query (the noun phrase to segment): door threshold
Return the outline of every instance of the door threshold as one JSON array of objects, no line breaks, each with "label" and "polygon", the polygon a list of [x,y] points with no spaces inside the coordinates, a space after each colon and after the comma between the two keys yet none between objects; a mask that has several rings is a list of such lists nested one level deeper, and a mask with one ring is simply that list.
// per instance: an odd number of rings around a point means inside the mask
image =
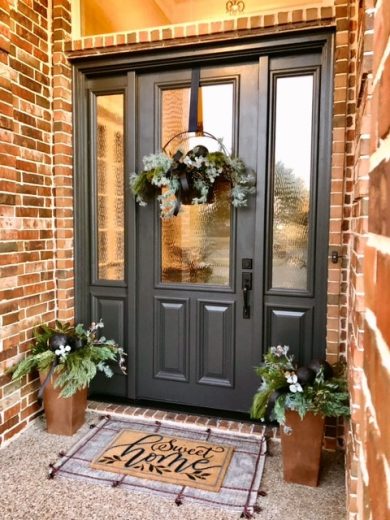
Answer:
[{"label": "door threshold", "polygon": [[146,408],[150,410],[172,413],[190,415],[201,417],[212,418],[216,419],[236,421],[253,425],[255,424],[262,428],[265,426],[275,426],[272,424],[268,424],[255,420],[251,420],[248,413],[214,409],[183,405],[158,401],[151,401],[142,399],[138,400],[128,399],[118,397],[108,396],[100,394],[92,394],[89,398],[96,402],[103,403],[110,405],[117,405],[137,407],[142,408]]}]

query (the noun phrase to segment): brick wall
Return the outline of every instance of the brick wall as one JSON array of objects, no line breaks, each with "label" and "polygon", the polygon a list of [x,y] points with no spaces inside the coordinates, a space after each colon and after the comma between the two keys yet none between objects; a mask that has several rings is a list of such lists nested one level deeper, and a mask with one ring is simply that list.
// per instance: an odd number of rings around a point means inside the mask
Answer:
[{"label": "brick wall", "polygon": [[1,267],[0,304],[1,345],[0,350],[0,441],[8,439],[24,427],[35,415],[39,409],[36,399],[37,382],[27,378],[21,385],[9,382],[9,378],[4,374],[4,369],[26,350],[32,327],[40,319],[51,321],[55,316],[54,239],[51,163],[51,151],[50,60],[48,40],[49,29],[47,2],[42,0],[32,1],[0,1],[0,58],[1,62],[0,87],[0,139],[1,161],[0,210],[1,226],[0,263]]},{"label": "brick wall", "polygon": [[22,430],[40,411],[36,396],[38,382],[30,377],[20,383],[13,383],[4,371],[27,350],[34,326],[41,322],[51,322],[56,318],[73,317],[73,303],[72,299],[73,281],[69,282],[73,254],[72,239],[72,203],[70,166],[71,162],[71,122],[66,110],[71,108],[63,102],[65,89],[67,101],[70,93],[69,65],[63,66],[55,51],[55,41],[65,38],[65,32],[70,30],[70,6],[56,1],[52,7],[47,0],[0,0],[0,265],[0,445]]},{"label": "brick wall", "polygon": [[352,404],[352,417],[348,432],[347,459],[348,510],[350,520],[374,520],[390,517],[390,431],[388,417],[387,393],[390,386],[390,337],[388,324],[390,275],[390,221],[389,217],[390,183],[390,54],[389,38],[390,32],[390,3],[383,0],[367,0],[359,5],[360,14],[358,20],[356,47],[356,110],[355,139],[353,149],[354,164],[353,168],[349,246],[351,259],[349,263],[348,346],[349,373]]}]

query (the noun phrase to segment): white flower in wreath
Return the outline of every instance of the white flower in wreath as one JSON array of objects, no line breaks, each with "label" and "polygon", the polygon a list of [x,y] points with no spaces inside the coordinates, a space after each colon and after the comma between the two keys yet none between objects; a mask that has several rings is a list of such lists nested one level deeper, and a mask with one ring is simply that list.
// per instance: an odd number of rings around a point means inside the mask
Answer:
[{"label": "white flower in wreath", "polygon": [[303,392],[303,390],[302,386],[298,382],[298,378],[296,374],[292,373],[290,375],[286,376],[290,391],[294,393],[299,392]]},{"label": "white flower in wreath", "polygon": [[283,346],[279,345],[275,347],[274,346],[270,348],[271,353],[277,357],[279,357],[286,356],[289,350],[289,346]]},{"label": "white flower in wreath", "polygon": [[201,156],[197,157],[195,157],[194,162],[195,166],[197,169],[201,169],[203,164],[207,161],[206,160],[205,157]]},{"label": "white flower in wreath", "polygon": [[71,347],[68,345],[62,345],[57,349],[55,350],[55,354],[59,357],[61,362],[64,362],[67,356],[71,350]]}]

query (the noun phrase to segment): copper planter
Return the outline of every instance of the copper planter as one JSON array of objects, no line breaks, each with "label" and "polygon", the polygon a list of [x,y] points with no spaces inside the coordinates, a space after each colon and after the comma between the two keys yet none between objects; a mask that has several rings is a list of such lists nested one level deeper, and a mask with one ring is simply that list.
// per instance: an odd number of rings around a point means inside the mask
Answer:
[{"label": "copper planter", "polygon": [[[85,420],[85,414],[87,403],[87,398],[88,388],[76,392],[73,396],[66,398],[60,397],[61,389],[53,386],[55,376],[53,376],[45,388],[43,397],[45,414],[47,423],[47,431],[52,434],[72,436],[84,424]],[[40,380],[42,384],[47,375],[40,373]]]},{"label": "copper planter", "polygon": [[281,436],[283,464],[284,481],[295,483],[316,487],[318,487],[321,455],[324,431],[324,426],[325,418],[320,415],[315,415],[310,412],[306,414],[302,420],[297,412],[286,410],[286,426],[292,430],[290,434],[285,433],[282,425],[281,430]]}]

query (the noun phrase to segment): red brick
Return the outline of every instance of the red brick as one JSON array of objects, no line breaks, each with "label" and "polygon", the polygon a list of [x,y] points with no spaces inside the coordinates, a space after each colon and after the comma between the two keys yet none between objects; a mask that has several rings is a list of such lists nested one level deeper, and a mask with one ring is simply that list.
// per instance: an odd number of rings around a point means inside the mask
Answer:
[{"label": "red brick", "polygon": [[379,92],[378,97],[380,109],[380,117],[378,118],[379,132],[379,137],[383,139],[387,136],[390,130],[390,53],[385,62],[383,71],[380,80],[379,87]]},{"label": "red brick", "polygon": [[370,174],[369,201],[369,231],[376,234],[390,236],[390,213],[388,209],[390,202],[390,177],[388,173],[390,166],[390,161],[382,161]]},{"label": "red brick", "polygon": [[10,439],[26,427],[27,423],[28,422],[24,421],[22,422],[11,429],[4,434],[4,440],[6,440]]},{"label": "red brick", "polygon": [[13,427],[18,423],[18,419],[17,416],[15,416],[13,417],[7,421],[5,421],[2,423],[0,423],[0,435]]},{"label": "red brick", "polygon": [[390,35],[390,9],[389,2],[380,2],[379,8],[375,14],[375,20],[373,23],[374,17],[374,13],[366,14],[366,30],[374,25],[374,56],[373,71],[375,76],[383,55],[383,53]]},{"label": "red brick", "polygon": [[296,10],[292,12],[292,22],[302,22],[303,20],[303,11],[301,10]]}]

